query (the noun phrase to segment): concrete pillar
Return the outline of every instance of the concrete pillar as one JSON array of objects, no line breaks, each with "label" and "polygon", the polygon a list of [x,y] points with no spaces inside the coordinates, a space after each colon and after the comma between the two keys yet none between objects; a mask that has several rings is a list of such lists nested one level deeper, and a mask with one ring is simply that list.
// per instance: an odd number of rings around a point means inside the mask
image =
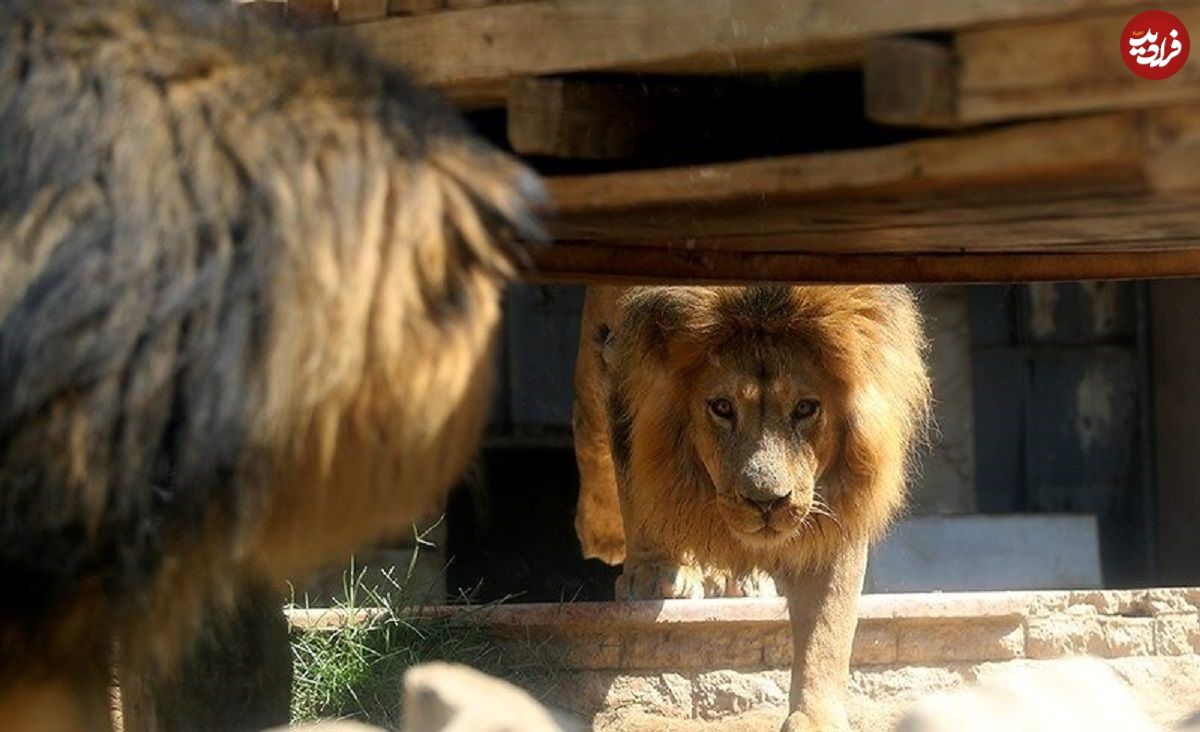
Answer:
[{"label": "concrete pillar", "polygon": [[1172,280],[1153,283],[1150,288],[1155,422],[1156,482],[1156,555],[1158,567],[1158,583],[1166,585],[1193,585],[1200,582],[1200,416],[1200,280]]}]

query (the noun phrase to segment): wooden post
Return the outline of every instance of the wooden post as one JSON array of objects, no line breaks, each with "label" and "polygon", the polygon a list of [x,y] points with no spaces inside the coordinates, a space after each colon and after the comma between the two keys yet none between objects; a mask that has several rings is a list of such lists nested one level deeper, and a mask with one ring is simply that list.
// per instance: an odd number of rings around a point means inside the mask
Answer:
[{"label": "wooden post", "polygon": [[874,40],[867,43],[864,64],[864,84],[866,113],[869,119],[885,124],[916,127],[952,127],[957,125],[957,66],[953,49],[949,44],[917,38],[898,37]]},{"label": "wooden post", "polygon": [[548,77],[532,77],[512,80],[509,87],[508,137],[515,150],[522,154],[587,159],[631,158],[639,152],[639,145],[655,128],[654,102],[644,94],[638,95],[636,84]]},{"label": "wooden post", "polygon": [[122,672],[120,681],[123,710],[123,732],[250,732],[285,725],[289,722],[292,667],[288,624],[282,612],[281,593],[262,584],[243,589],[239,604],[232,614],[211,618],[205,627],[205,633],[173,673],[154,677],[129,678]]}]

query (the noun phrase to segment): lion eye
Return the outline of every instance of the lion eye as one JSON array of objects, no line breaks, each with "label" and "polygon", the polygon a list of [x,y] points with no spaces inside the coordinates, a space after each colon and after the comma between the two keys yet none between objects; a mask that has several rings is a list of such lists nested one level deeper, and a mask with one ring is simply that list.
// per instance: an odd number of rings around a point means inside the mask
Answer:
[{"label": "lion eye", "polygon": [[794,410],[793,417],[796,421],[803,421],[811,418],[819,412],[820,408],[820,402],[814,399],[804,399],[799,402]]},{"label": "lion eye", "polygon": [[732,421],[735,415],[735,411],[733,405],[728,399],[722,398],[708,400],[708,406],[711,413],[716,417],[723,420]]}]

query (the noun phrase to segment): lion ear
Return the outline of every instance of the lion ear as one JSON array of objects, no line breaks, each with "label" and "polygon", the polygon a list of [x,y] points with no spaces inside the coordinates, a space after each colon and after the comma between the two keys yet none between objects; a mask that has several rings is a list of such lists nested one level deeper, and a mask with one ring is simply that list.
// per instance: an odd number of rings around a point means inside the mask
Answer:
[{"label": "lion ear", "polygon": [[630,359],[647,360],[661,365],[667,362],[678,348],[693,341],[707,319],[705,315],[712,312],[713,293],[703,288],[675,287],[641,287],[632,289],[618,301],[619,323],[614,333],[614,358],[626,362]]}]

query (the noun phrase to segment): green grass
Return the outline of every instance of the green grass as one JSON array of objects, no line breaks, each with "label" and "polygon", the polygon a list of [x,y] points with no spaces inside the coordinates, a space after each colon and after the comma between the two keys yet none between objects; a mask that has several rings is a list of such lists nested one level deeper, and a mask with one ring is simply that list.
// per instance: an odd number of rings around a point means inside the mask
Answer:
[{"label": "green grass", "polygon": [[[418,607],[408,603],[417,551],[402,577],[384,574],[389,587],[380,588],[363,584],[364,572],[355,571],[353,561],[344,576],[344,599],[337,607],[344,610],[378,610],[341,628],[294,633],[292,643],[294,666],[292,718],[295,723],[323,719],[353,719],[391,729],[399,729],[402,717],[402,676],[409,667],[432,660],[460,663],[509,680],[541,697],[552,690],[559,662],[543,645],[533,641],[497,643],[478,623],[495,604],[471,606],[462,616],[451,619],[421,619]],[[425,538],[418,536],[418,551]]]}]

